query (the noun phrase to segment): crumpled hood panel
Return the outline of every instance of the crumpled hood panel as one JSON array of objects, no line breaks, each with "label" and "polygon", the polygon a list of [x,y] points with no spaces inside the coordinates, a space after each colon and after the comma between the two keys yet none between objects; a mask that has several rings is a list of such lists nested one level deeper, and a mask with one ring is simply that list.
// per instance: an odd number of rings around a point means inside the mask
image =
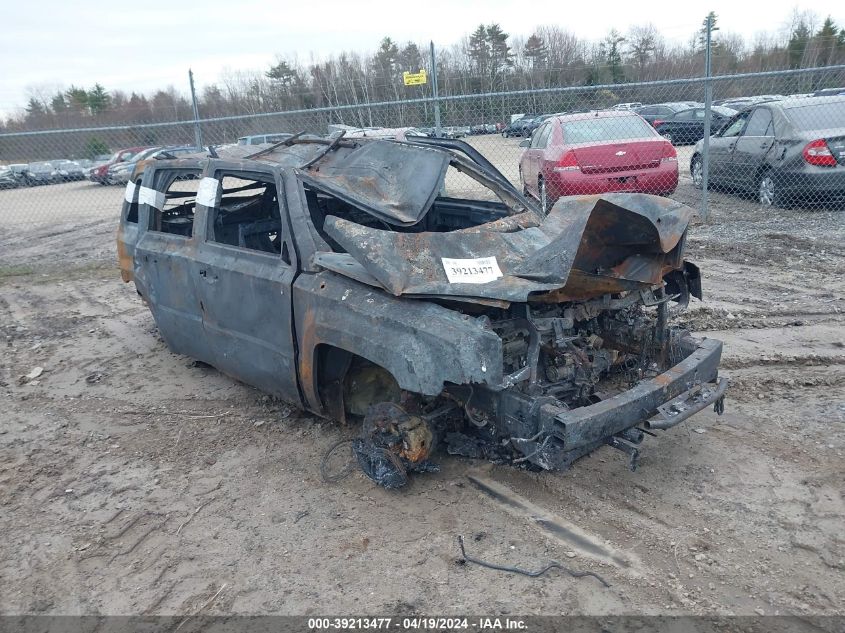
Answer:
[{"label": "crumpled hood panel", "polygon": [[[394,295],[414,295],[474,297],[514,302],[526,301],[532,293],[555,291],[556,300],[579,299],[656,284],[669,269],[681,267],[682,239],[695,210],[666,198],[644,194],[605,194],[560,199],[539,225],[516,229],[514,222],[501,221],[452,232],[403,233],[370,228],[333,216],[326,218],[325,231],[385,289]],[[469,260],[494,257],[502,276],[484,283],[449,282],[442,258]]]},{"label": "crumpled hood panel", "polygon": [[352,151],[339,156],[329,155],[313,169],[297,171],[299,177],[306,183],[355,206],[366,210],[374,216],[391,225],[407,226],[419,222],[431,206],[442,186],[449,163],[450,157],[448,153],[414,145],[382,141],[364,143]]}]

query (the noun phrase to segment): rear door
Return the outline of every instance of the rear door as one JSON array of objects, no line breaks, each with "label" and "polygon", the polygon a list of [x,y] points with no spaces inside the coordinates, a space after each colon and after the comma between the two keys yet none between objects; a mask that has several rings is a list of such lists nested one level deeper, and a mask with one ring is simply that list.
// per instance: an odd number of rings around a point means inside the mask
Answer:
[{"label": "rear door", "polygon": [[774,127],[772,113],[769,108],[760,106],[754,109],[751,113],[742,134],[737,138],[731,160],[731,172],[733,184],[747,190],[753,190],[757,185],[757,178],[760,168],[774,145]]},{"label": "rear door", "polygon": [[292,402],[299,402],[291,314],[291,285],[295,275],[295,254],[290,238],[290,228],[281,177],[271,167],[242,165],[213,160],[200,186],[198,203],[208,217],[204,234],[200,237],[192,275],[197,284],[204,333],[212,349],[212,364],[220,370],[261,390]]},{"label": "rear door", "polygon": [[526,150],[523,171],[524,169],[524,180],[530,191],[538,194],[538,179],[542,170],[542,166],[544,150],[547,144],[551,128],[551,123],[546,122],[535,130],[531,138],[529,146]]},{"label": "rear door", "polygon": [[673,143],[682,142],[685,140],[688,128],[692,121],[694,114],[692,108],[675,113],[657,126],[659,133],[665,136],[671,137]]},{"label": "rear door", "polygon": [[737,115],[716,135],[709,140],[709,181],[716,183],[731,184],[733,180],[733,175],[731,171],[731,163],[735,145],[744,128],[750,113],[746,111]]},{"label": "rear door", "polygon": [[206,362],[211,362],[204,334],[196,283],[193,274],[197,236],[194,231],[195,193],[180,190],[179,183],[188,182],[190,187],[191,179],[181,180],[185,175],[178,169],[162,169],[153,172],[154,178],[138,190],[138,217],[139,235],[134,254],[134,281],[139,293],[147,300],[161,335],[173,351]]}]

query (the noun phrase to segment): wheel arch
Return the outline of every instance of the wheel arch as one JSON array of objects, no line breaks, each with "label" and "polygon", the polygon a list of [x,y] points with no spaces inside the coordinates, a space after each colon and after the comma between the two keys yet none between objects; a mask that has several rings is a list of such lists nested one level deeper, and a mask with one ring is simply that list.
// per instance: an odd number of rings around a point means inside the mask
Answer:
[{"label": "wheel arch", "polygon": [[347,401],[347,380],[356,373],[367,372],[371,375],[380,372],[393,383],[385,393],[385,397],[377,401],[394,401],[401,391],[395,376],[389,369],[378,363],[361,355],[328,343],[320,343],[314,351],[314,364],[315,388],[320,401],[322,414],[346,424],[349,405]]}]

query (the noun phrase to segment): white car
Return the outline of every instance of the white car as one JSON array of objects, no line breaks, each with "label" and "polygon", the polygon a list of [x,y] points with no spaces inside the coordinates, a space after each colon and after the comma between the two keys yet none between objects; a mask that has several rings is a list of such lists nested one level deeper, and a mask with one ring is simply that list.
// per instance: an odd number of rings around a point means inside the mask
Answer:
[{"label": "white car", "polygon": [[613,106],[610,110],[614,110],[618,111],[621,110],[629,111],[643,106],[642,102],[631,102],[627,103],[620,103]]}]

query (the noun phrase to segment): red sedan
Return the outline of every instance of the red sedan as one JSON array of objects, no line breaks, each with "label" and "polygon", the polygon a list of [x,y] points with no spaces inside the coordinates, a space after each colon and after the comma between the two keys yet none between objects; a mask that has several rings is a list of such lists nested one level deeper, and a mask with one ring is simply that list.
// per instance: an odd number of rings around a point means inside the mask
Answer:
[{"label": "red sedan", "polygon": [[633,112],[617,111],[601,111],[551,117],[535,131],[530,140],[523,141],[522,146],[527,148],[520,160],[520,177],[525,191],[539,200],[546,211],[562,196],[593,194],[611,192],[639,192],[664,195],[672,194],[678,185],[678,168],[676,152],[672,144],[663,138],[641,117]]},{"label": "red sedan", "polygon": [[89,171],[89,180],[104,185],[109,184],[108,179],[108,171],[110,166],[130,160],[135,155],[141,151],[149,148],[149,146],[138,146],[129,148],[121,149],[111,156],[108,162],[93,168]]}]

